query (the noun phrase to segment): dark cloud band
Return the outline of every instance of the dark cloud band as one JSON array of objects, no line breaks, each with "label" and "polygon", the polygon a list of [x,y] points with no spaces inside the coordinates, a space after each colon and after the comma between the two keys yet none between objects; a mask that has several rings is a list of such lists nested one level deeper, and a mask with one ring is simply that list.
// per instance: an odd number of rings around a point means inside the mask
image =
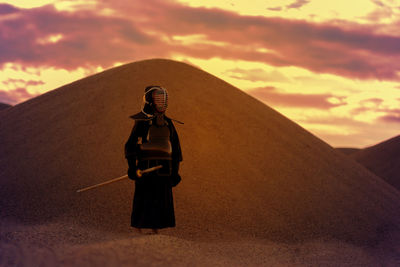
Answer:
[{"label": "dark cloud band", "polygon": [[[217,9],[197,8],[189,7],[170,1],[149,0],[138,5],[129,1],[117,1],[118,3],[108,1],[98,2],[96,10],[88,11],[63,12],[56,9],[50,5],[31,9],[17,9],[9,5],[0,5],[0,64],[12,62],[37,66],[52,66],[65,69],[92,66],[110,67],[116,62],[127,62],[152,57],[170,57],[176,54],[205,59],[216,57],[227,59],[238,59],[264,63],[275,66],[295,66],[307,69],[317,73],[330,73],[350,78],[365,79],[399,80],[400,62],[400,37],[395,35],[376,34],[374,26],[365,26],[343,22],[334,24],[324,23],[316,24],[304,21],[262,17],[242,16],[235,13]],[[194,35],[203,35],[206,40],[227,44],[222,47],[212,43],[189,45],[172,41],[174,36]],[[53,35],[62,36],[57,42],[37,42]],[[106,8],[115,11],[107,15],[102,15],[96,11]],[[300,7],[308,1],[297,1],[292,4]],[[15,16],[6,16],[12,12]]]}]

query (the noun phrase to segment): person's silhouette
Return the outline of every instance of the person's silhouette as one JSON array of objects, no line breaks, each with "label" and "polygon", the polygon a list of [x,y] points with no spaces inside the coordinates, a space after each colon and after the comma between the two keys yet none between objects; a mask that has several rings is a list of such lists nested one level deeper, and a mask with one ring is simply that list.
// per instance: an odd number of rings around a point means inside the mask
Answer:
[{"label": "person's silhouette", "polygon": [[[125,145],[125,156],[129,164],[128,174],[129,178],[135,181],[135,189],[131,221],[131,226],[139,229],[146,228],[153,229],[153,233],[158,233],[158,229],[175,226],[175,221],[172,188],[178,184],[181,180],[179,173],[179,164],[182,159],[181,149],[179,139],[175,128],[171,119],[165,115],[168,103],[168,94],[165,88],[158,86],[147,86],[144,92],[142,111],[130,117],[136,121],[131,134]],[[146,173],[141,176],[139,170],[145,170],[158,166],[159,169]]]}]

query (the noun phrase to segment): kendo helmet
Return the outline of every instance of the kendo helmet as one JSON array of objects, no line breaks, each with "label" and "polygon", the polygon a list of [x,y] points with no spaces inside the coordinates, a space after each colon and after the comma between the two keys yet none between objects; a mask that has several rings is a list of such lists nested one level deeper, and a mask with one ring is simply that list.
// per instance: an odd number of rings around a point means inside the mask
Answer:
[{"label": "kendo helmet", "polygon": [[168,106],[168,93],[166,89],[160,86],[150,86],[146,87],[145,92],[143,96],[143,103],[142,112],[147,116],[154,116],[156,115],[165,113],[166,110]]}]

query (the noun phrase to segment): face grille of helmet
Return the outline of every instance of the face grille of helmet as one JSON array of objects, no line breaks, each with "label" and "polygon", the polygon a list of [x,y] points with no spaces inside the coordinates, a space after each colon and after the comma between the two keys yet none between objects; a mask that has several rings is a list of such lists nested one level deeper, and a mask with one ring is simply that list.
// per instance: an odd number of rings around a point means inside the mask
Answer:
[{"label": "face grille of helmet", "polygon": [[153,91],[152,96],[154,106],[157,112],[162,113],[163,113],[166,111],[168,104],[168,95],[167,91],[163,88],[161,88]]}]

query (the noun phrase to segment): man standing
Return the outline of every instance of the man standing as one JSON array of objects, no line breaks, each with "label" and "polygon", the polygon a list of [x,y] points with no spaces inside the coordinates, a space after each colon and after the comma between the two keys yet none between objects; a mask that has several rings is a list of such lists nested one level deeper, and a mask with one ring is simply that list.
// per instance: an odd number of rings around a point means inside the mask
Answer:
[{"label": "man standing", "polygon": [[[158,229],[175,226],[175,221],[172,188],[180,182],[181,178],[179,174],[179,164],[182,159],[182,155],[178,136],[171,119],[165,115],[168,103],[168,93],[166,89],[160,86],[147,86],[143,98],[142,111],[130,117],[135,120],[135,125],[129,138],[125,145],[125,156],[129,164],[128,174],[129,178],[135,181],[135,189],[131,221],[131,226],[140,229],[145,228],[152,229],[154,233],[158,233]],[[141,175],[140,171],[147,170],[154,167],[159,169]]]}]

